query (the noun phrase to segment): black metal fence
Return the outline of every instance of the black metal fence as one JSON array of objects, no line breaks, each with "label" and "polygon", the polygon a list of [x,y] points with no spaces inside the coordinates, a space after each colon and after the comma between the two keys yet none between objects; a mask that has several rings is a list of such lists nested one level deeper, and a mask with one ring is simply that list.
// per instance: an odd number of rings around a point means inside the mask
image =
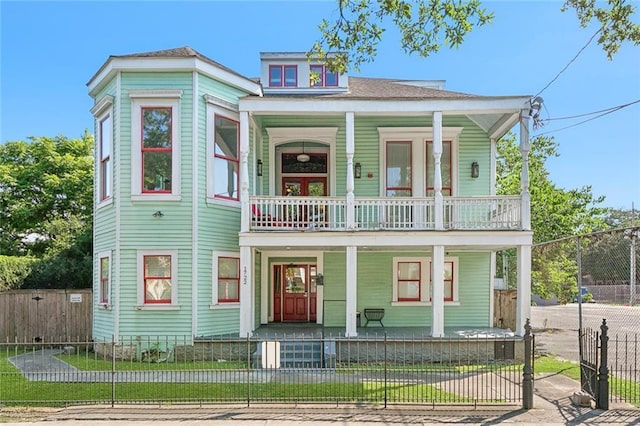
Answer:
[{"label": "black metal fence", "polygon": [[518,338],[393,338],[385,336],[380,338],[285,337],[194,339],[174,336],[123,337],[109,341],[73,341],[12,342],[0,344],[0,405],[57,405],[87,403],[114,404],[141,403],[326,403],[404,404],[519,404],[523,402],[523,363],[525,359],[525,340]]},{"label": "black metal fence", "polygon": [[628,333],[626,334],[614,334],[609,336],[608,345],[608,367],[610,378],[609,387],[611,402],[626,402],[634,405],[640,407],[640,335]]}]

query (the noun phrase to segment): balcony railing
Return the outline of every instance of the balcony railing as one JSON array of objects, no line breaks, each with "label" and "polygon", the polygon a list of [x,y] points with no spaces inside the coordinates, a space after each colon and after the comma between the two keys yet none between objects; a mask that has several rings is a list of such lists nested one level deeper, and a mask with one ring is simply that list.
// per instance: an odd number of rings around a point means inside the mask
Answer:
[{"label": "balcony railing", "polygon": [[[346,197],[312,197],[250,196],[251,214],[250,231],[298,231],[307,230],[350,231],[393,230],[438,230],[436,219],[436,205],[434,197],[414,198],[390,198],[380,197],[356,198],[353,205],[353,221],[349,221]],[[443,217],[442,229],[457,230],[522,230],[521,200],[519,196],[489,196],[487,197],[445,197],[442,207]]]}]

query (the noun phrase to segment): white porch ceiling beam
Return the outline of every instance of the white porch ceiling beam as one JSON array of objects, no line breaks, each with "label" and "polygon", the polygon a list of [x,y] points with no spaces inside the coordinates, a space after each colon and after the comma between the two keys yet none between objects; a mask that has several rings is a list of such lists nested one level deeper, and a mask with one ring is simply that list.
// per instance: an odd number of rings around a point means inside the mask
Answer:
[{"label": "white porch ceiling beam", "polygon": [[441,111],[445,114],[512,114],[518,112],[525,107],[529,97],[481,98],[457,99],[423,100],[408,101],[403,99],[365,100],[330,100],[326,98],[318,99],[268,98],[252,98],[246,97],[239,100],[239,111],[249,111],[255,115],[329,113],[342,114],[348,112],[352,112],[356,114],[406,114],[415,113],[422,114],[433,111]]},{"label": "white porch ceiling beam", "polygon": [[522,245],[532,244],[532,231],[506,231],[502,232],[488,231],[476,231],[472,232],[458,231],[444,231],[414,232],[410,234],[405,234],[394,232],[324,232],[310,231],[312,232],[262,233],[239,233],[239,240],[240,246],[248,246],[264,248],[276,248],[289,247],[293,248],[308,247],[342,248],[350,246],[372,248],[409,247],[422,248],[435,245],[454,246],[463,246],[469,249],[499,249]]}]

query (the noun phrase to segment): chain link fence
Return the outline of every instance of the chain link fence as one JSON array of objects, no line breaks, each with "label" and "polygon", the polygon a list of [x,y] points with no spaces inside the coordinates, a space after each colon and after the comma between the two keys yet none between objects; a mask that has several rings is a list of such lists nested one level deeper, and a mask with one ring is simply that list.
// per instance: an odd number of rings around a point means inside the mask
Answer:
[{"label": "chain link fence", "polygon": [[[624,228],[571,237],[535,245],[532,254],[532,293],[543,299],[556,299],[558,303],[582,303],[581,314],[593,310],[588,306],[593,302],[599,305],[598,312],[600,317],[591,319],[590,315],[582,315],[582,326],[597,329],[604,317],[610,322],[636,325],[635,330],[640,330],[640,315],[634,314],[640,307],[640,252],[638,248],[640,237],[640,227]],[[580,276],[580,286],[577,285]]]}]

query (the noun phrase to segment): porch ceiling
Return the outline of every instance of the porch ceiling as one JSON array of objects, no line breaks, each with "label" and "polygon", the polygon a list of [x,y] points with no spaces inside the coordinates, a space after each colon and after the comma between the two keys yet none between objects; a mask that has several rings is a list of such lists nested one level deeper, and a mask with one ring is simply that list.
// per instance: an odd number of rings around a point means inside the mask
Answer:
[{"label": "porch ceiling", "polygon": [[391,251],[403,251],[430,250],[433,245],[445,246],[446,250],[455,251],[497,251],[514,247],[532,244],[532,231],[502,231],[498,232],[484,231],[429,231],[398,234],[391,231],[371,232],[335,232],[309,231],[307,232],[253,232],[240,234],[240,246],[249,246],[262,251],[277,250],[290,250],[293,256],[297,251],[307,250],[312,251],[343,251],[350,246],[356,246],[360,252]]}]

